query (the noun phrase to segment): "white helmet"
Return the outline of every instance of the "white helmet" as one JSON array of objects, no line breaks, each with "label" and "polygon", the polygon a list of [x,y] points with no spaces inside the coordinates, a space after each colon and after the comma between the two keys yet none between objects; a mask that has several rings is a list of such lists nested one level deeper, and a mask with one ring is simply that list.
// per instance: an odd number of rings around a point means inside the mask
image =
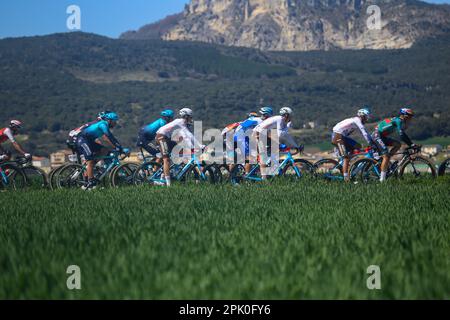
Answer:
[{"label": "white helmet", "polygon": [[359,110],[358,111],[357,115],[361,117],[365,117],[370,118],[371,116],[371,112],[369,108],[370,107],[365,107]]},{"label": "white helmet", "polygon": [[192,117],[193,113],[194,112],[190,109],[188,108],[184,108],[182,109],[181,109],[179,113],[180,117],[185,117],[187,116]]},{"label": "white helmet", "polygon": [[21,121],[17,120],[11,120],[10,123],[10,128],[18,128],[18,129],[22,127],[22,125],[23,125]]},{"label": "white helmet", "polygon": [[280,115],[284,116],[285,115],[290,115],[294,112],[293,111],[291,108],[287,107],[283,107],[280,111]]}]

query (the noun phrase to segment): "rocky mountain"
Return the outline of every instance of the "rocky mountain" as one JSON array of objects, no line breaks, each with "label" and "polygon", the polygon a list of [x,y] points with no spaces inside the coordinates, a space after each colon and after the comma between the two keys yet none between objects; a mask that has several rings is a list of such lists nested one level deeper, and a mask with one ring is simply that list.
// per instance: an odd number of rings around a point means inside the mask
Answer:
[{"label": "rocky mountain", "polygon": [[[127,32],[121,36],[125,39],[142,39],[159,37],[165,40],[181,40],[198,41],[233,46],[249,47],[264,50],[287,51],[300,51],[342,49],[389,49],[408,48],[420,39],[450,32],[450,6],[429,4],[414,0],[191,0],[182,14],[173,16],[151,25],[146,26],[135,32]],[[374,19],[379,11],[367,10],[374,5],[378,7],[381,18],[378,30],[374,28]]]}]

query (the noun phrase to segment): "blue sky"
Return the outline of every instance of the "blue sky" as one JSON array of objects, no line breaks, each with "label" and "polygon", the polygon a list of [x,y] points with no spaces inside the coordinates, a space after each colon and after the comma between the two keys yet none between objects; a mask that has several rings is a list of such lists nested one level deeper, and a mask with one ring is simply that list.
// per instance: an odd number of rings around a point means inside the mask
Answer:
[{"label": "blue sky", "polygon": [[[0,38],[40,35],[67,31],[66,22],[69,15],[65,13],[68,6],[74,4],[81,8],[81,31],[95,33],[112,37],[118,37],[122,32],[133,29],[137,29],[145,24],[156,21],[170,14],[181,12],[188,0],[0,0]],[[427,2],[444,3],[450,3],[450,0],[431,0]]]}]

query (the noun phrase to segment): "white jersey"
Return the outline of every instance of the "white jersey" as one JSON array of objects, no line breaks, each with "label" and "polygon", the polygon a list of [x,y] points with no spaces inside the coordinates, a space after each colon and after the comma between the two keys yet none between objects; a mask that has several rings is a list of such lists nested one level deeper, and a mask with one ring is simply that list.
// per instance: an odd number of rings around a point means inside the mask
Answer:
[{"label": "white jersey", "polygon": [[189,141],[198,147],[202,147],[202,145],[196,140],[194,136],[189,129],[185,120],[180,118],[173,121],[160,128],[156,133],[164,136],[170,139],[172,139],[173,136],[175,132],[176,133],[182,137],[184,141]]},{"label": "white jersey", "polygon": [[261,133],[265,130],[268,131],[273,129],[277,129],[277,134],[280,142],[285,144],[291,147],[298,148],[299,146],[289,134],[288,129],[292,126],[292,122],[286,123],[281,115],[277,116],[274,116],[263,121],[259,125],[255,127],[254,132]]},{"label": "white jersey", "polygon": [[352,135],[355,130],[359,129],[365,140],[369,143],[371,143],[371,138],[360,118],[361,117],[352,117],[354,118],[349,118],[344,120],[340,122],[333,128],[333,132],[336,133],[340,134],[344,136],[348,136]]},{"label": "white jersey", "polygon": [[280,136],[283,132],[287,132],[290,125],[284,121],[283,117],[281,116],[273,116],[263,121],[258,125],[255,127],[254,131],[260,133],[264,130],[268,131],[272,129],[277,129],[278,136]]}]

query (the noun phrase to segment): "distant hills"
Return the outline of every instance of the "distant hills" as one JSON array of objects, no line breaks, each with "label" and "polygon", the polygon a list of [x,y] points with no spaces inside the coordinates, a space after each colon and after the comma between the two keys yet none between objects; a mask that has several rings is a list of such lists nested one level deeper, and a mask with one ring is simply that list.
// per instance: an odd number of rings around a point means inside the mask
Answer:
[{"label": "distant hills", "polygon": [[204,121],[205,127],[220,127],[243,118],[246,112],[257,109],[260,104],[272,104],[277,108],[288,105],[295,109],[294,121],[297,129],[310,121],[316,121],[318,127],[313,130],[296,131],[303,144],[329,140],[329,130],[335,122],[354,113],[356,108],[364,104],[372,105],[377,118],[388,116],[407,103],[411,103],[420,115],[409,131],[417,138],[450,135],[450,38],[446,36],[420,41],[408,50],[352,50],[297,52],[267,52],[246,48],[238,48],[193,42],[170,42],[159,40],[115,40],[87,33],[67,33],[40,37],[5,39],[0,41],[0,123],[5,124],[11,118],[23,119],[28,136],[26,146],[42,154],[62,148],[69,130],[94,118],[98,111],[111,107],[122,116],[121,126],[115,129],[117,136],[128,145],[132,145],[140,126],[155,119],[162,108],[170,105],[177,109],[190,105],[195,111],[195,118]]}]

